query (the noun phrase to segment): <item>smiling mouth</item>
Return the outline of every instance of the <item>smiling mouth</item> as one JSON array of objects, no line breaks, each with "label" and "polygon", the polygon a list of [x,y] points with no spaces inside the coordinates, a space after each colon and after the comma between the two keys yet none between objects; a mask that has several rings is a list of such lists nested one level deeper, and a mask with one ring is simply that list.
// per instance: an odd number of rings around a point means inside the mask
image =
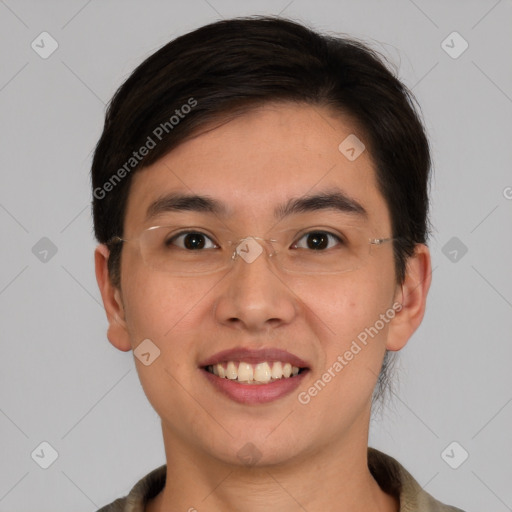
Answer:
[{"label": "smiling mouth", "polygon": [[266,384],[285,379],[291,379],[308,370],[306,368],[300,368],[284,362],[278,361],[269,362],[265,361],[254,364],[242,361],[226,361],[226,362],[205,366],[204,370],[221,378],[227,379],[244,384]]}]

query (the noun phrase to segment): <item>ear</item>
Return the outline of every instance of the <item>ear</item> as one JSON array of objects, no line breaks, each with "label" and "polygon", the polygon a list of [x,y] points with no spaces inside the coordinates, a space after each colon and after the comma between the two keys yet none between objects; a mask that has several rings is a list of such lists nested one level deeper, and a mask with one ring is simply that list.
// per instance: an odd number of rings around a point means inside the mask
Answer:
[{"label": "ear", "polygon": [[426,301],[431,282],[431,259],[429,250],[427,246],[423,244],[416,244],[415,253],[409,258],[407,262],[405,279],[401,287],[398,287],[395,297],[396,302],[402,304],[401,309],[397,310],[395,316],[390,323],[386,348],[391,351],[397,351],[402,349],[419,326],[424,316],[426,305]]},{"label": "ear", "polygon": [[107,332],[107,336],[112,345],[122,351],[128,351],[132,349],[126,325],[124,308],[120,290],[112,285],[108,271],[108,260],[110,252],[106,245],[102,244],[95,249],[95,269],[97,281],[101,294],[109,325]]}]

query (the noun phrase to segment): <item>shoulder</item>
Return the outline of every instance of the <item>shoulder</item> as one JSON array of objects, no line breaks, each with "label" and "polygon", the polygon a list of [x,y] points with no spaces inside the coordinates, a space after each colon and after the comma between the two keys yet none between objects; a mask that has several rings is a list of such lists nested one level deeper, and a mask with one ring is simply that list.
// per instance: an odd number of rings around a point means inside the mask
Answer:
[{"label": "shoulder", "polygon": [[113,502],[101,508],[96,512],[144,512],[146,502],[158,494],[163,488],[165,484],[166,474],[166,464],[155,469],[139,480],[131,490],[127,496],[117,499]]},{"label": "shoulder", "polygon": [[97,512],[124,512],[126,503],[126,497],[122,497],[124,498],[119,498],[117,499],[113,502],[100,508]]},{"label": "shoulder", "polygon": [[390,456],[373,448],[368,447],[368,466],[372,474],[383,490],[397,497],[400,503],[400,507],[399,512],[465,512],[460,509],[443,503],[437,500],[423,489],[408,471],[396,460]]}]

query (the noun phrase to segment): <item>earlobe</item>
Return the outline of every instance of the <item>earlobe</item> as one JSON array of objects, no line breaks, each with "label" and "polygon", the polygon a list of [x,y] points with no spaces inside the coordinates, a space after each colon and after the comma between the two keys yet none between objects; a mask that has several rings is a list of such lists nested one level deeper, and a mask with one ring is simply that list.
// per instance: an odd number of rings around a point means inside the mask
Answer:
[{"label": "earlobe", "polygon": [[399,302],[401,296],[401,308],[390,323],[386,348],[391,351],[397,351],[402,349],[419,326],[424,316],[426,305],[426,301],[431,282],[431,261],[429,249],[425,244],[416,244],[415,253],[408,259],[405,278],[397,295],[397,302]]},{"label": "earlobe", "polygon": [[106,245],[100,243],[95,250],[95,267],[96,277],[102,298],[109,325],[107,333],[107,336],[112,345],[122,351],[128,351],[132,349],[125,319],[125,312],[120,290],[112,284],[108,270],[108,260],[110,252]]}]

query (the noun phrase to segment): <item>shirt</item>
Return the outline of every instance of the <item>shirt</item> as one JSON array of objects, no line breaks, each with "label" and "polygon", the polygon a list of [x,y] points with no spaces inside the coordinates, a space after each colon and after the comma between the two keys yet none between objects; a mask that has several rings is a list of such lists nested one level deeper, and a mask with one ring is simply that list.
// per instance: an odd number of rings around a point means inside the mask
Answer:
[{"label": "shirt", "polygon": [[[383,491],[399,499],[399,512],[463,512],[461,509],[446,505],[436,500],[422,488],[411,475],[405,470],[403,466],[390,456],[373,448],[368,447],[368,466],[371,473]],[[146,502],[157,495],[165,486],[167,465],[162,465],[145,476],[134,486],[127,496],[120,498],[100,509],[96,512],[144,512]]]}]

